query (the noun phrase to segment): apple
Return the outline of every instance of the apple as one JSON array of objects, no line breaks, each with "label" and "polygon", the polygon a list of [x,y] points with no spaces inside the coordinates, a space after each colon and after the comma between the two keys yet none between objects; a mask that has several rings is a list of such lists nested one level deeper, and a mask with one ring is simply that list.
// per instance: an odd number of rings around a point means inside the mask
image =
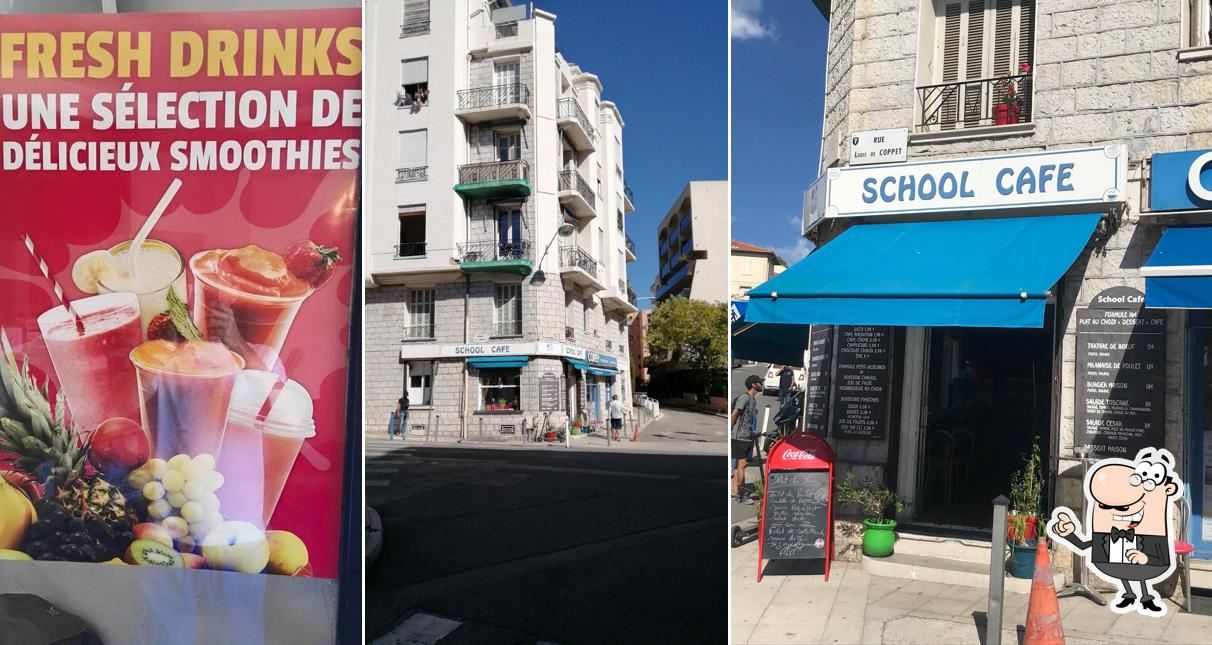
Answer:
[{"label": "apple", "polygon": [[174,547],[173,538],[169,530],[158,524],[146,522],[135,525],[132,530],[134,539],[146,539],[158,542],[170,548]]},{"label": "apple", "polygon": [[248,573],[258,573],[264,570],[269,561],[270,547],[264,532],[250,523],[239,521],[226,521],[218,524],[206,534],[202,546],[203,556],[210,568],[215,569]]},{"label": "apple", "polygon": [[99,424],[90,437],[90,460],[97,469],[106,475],[115,478],[125,477],[129,473],[145,464],[150,456],[151,444],[148,434],[136,421],[121,417],[114,417],[106,420]]},{"label": "apple", "polygon": [[268,573],[293,576],[298,574],[310,562],[306,546],[301,539],[289,531],[277,530],[268,530],[265,535],[269,545],[269,552]]}]

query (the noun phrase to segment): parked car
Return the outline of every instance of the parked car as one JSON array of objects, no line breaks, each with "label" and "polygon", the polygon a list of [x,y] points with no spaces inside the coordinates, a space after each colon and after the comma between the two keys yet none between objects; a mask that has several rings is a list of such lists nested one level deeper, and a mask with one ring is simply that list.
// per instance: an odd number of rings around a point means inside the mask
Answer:
[{"label": "parked car", "polygon": [[[763,384],[764,388],[763,393],[770,395],[777,395],[779,390],[779,374],[783,366],[775,364],[771,364],[768,368]],[[806,371],[802,368],[793,368],[794,379],[793,383],[801,390],[806,390]]]}]

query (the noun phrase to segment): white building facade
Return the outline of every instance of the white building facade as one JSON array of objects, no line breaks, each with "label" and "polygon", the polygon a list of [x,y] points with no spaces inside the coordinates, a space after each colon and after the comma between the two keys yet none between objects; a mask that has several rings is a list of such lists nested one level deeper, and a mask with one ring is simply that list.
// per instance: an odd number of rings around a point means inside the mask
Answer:
[{"label": "white building facade", "polygon": [[366,103],[363,213],[366,256],[366,433],[383,434],[399,398],[408,395],[410,432],[457,436],[513,436],[543,420],[562,427],[565,420],[602,421],[611,396],[630,400],[626,325],[637,311],[627,285],[627,263],[636,258],[625,231],[624,214],[635,210],[623,179],[622,118],[616,105],[602,98],[602,85],[595,76],[564,60],[555,47],[555,15],[529,6],[476,0],[371,0],[366,7],[366,79]]}]

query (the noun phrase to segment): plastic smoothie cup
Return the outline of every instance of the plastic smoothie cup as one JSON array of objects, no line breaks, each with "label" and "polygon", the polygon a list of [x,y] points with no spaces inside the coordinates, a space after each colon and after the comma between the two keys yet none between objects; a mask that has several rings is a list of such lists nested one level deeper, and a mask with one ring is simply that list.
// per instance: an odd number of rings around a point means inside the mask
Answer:
[{"label": "plastic smoothie cup", "polygon": [[132,292],[138,294],[142,320],[142,329],[145,335],[152,318],[168,310],[168,290],[173,289],[182,302],[186,302],[186,280],[183,262],[179,254],[172,246],[158,240],[146,240],[140,248],[136,274],[131,274],[129,253],[130,241],[120,243],[108,249],[115,259],[115,273],[97,281],[100,293],[119,292]]},{"label": "plastic smoothie cup", "polygon": [[292,380],[279,383],[272,373],[254,370],[246,370],[240,373],[231,403],[223,446],[217,462],[217,470],[224,475],[224,485],[217,491],[224,517],[245,521],[263,528],[268,526],[304,441],[316,434],[311,397],[300,384]]},{"label": "plastic smoothie cup", "polygon": [[180,453],[195,456],[205,453],[215,455],[221,450],[230,400],[237,375],[244,366],[243,358],[219,344],[203,341],[172,342],[165,340],[145,341],[129,353],[129,361],[134,364],[138,386],[141,421],[151,440],[153,456],[167,459]]},{"label": "plastic smoothie cup", "polygon": [[[190,269],[194,277],[192,316],[204,338],[222,342],[245,359],[250,369],[271,369],[276,362],[287,335],[302,303],[314,290],[287,272],[282,258],[275,253],[251,246],[233,250],[216,249],[195,254],[190,260]],[[247,264],[227,261],[239,253],[249,260]],[[232,273],[234,267],[243,272],[240,276]]]},{"label": "plastic smoothie cup", "polygon": [[48,310],[38,317],[37,322],[73,421],[82,437],[87,437],[104,420],[115,417],[139,420],[139,405],[136,390],[136,378],[127,358],[134,347],[142,341],[139,303],[135,293],[111,293],[74,300],[72,304],[83,320],[84,334],[78,333],[74,316],[61,305]]}]

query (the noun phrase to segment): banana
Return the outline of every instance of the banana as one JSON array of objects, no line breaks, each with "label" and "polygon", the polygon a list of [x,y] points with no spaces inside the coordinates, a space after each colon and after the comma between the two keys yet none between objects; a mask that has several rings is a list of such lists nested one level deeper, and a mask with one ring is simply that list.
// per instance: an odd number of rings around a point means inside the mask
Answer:
[{"label": "banana", "polygon": [[0,549],[14,550],[18,549],[29,525],[37,519],[35,510],[27,495],[0,476]]},{"label": "banana", "polygon": [[117,270],[115,257],[107,250],[102,249],[90,252],[78,258],[72,269],[72,278],[75,285],[84,293],[93,294],[99,293],[100,283],[113,277]]}]

